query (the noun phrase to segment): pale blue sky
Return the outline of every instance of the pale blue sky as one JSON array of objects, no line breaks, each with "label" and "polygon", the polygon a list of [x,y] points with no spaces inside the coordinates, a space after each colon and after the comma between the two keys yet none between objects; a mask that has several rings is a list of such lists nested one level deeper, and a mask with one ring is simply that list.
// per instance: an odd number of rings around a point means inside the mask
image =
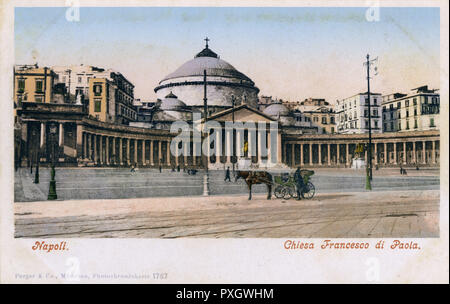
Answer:
[{"label": "pale blue sky", "polygon": [[210,47],[225,60],[254,80],[262,94],[292,100],[300,100],[310,97],[324,97],[332,102],[337,98],[344,98],[367,89],[362,63],[367,53],[379,57],[380,75],[373,79],[373,90],[379,92],[406,91],[423,84],[428,84],[435,88],[439,86],[439,8],[380,8],[380,22],[368,22],[365,18],[366,8],[146,8],[80,8],[80,22],[68,22],[65,18],[66,8],[15,8],[15,44],[16,64],[37,63],[42,66],[77,64],[81,63],[119,70],[136,85],[135,93],[138,98],[154,98],[153,89],[163,77],[194,56],[204,47],[204,36],[211,38]]}]

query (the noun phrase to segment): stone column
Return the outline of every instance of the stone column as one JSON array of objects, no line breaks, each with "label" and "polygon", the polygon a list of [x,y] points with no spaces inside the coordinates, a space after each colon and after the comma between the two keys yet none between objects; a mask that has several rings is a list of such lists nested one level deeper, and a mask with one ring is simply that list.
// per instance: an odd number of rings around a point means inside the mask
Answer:
[{"label": "stone column", "polygon": [[[263,143],[261,132],[259,131],[257,131],[257,163],[260,164],[262,163],[262,150],[266,148],[267,147],[263,147],[262,141]],[[265,144],[267,145],[267,141]],[[267,156],[268,158],[268,155]]]},{"label": "stone column", "polygon": [[79,158],[82,156],[83,146],[83,126],[77,124],[76,127],[76,133],[77,131],[76,138],[76,157]]},{"label": "stone column", "polygon": [[63,123],[59,123],[59,140],[58,142],[60,147],[64,146],[64,125]]},{"label": "stone column", "polygon": [[150,161],[150,165],[154,165],[154,140],[150,140],[150,145],[149,149],[150,149],[149,153]]},{"label": "stone column", "polygon": [[106,164],[109,165],[110,163],[110,152],[109,154],[110,147],[109,142],[110,144],[109,136],[107,136],[105,137],[105,141],[106,157]]},{"label": "stone column", "polygon": [[130,138],[127,138],[126,141],[127,145],[126,143],[126,151],[127,165],[130,165],[131,164],[130,155]]},{"label": "stone column", "polygon": [[167,163],[170,167],[171,163],[171,159],[170,144],[170,140],[169,140],[167,141],[166,142],[166,155]]},{"label": "stone column", "polygon": [[436,162],[436,151],[435,144],[435,140],[432,140],[432,163],[435,164]]},{"label": "stone column", "polygon": [[338,167],[340,164],[340,144],[336,144],[336,152],[337,150],[336,157],[336,163]]},{"label": "stone column", "polygon": [[412,161],[415,165],[416,163],[416,143],[417,142],[413,141],[413,146],[412,151],[413,149],[412,153],[413,151],[412,157]]},{"label": "stone column", "polygon": [[387,143],[384,143],[384,164],[387,164],[388,162],[388,154],[387,147]]},{"label": "stone column", "polygon": [[377,143],[374,143],[374,157],[375,155],[374,160],[376,166],[378,163],[378,156]]},{"label": "stone column", "polygon": [[44,147],[46,140],[46,123],[41,123],[41,127],[40,140],[40,146],[41,148]]},{"label": "stone column", "polygon": [[99,135],[99,154],[100,164],[103,164],[104,163],[104,159],[103,155],[104,157],[103,148],[103,136]]},{"label": "stone column", "polygon": [[349,148],[349,144],[347,143],[345,144],[346,148],[346,150],[345,154],[346,152],[345,156],[346,166],[349,166],[350,164]]},{"label": "stone column", "polygon": [[302,144],[304,143],[300,144],[300,163],[302,167],[304,164],[303,154],[304,144]]},{"label": "stone column", "polygon": [[188,145],[189,144],[183,143],[183,154],[184,166],[187,166],[188,162]]},{"label": "stone column", "polygon": [[161,162],[162,154],[162,142],[160,139],[158,142],[158,164],[159,164],[163,163]]},{"label": "stone column", "polygon": [[232,149],[231,143],[232,145],[232,132],[226,132],[226,143],[225,141],[226,149],[226,163],[231,163],[232,150],[231,147]]},{"label": "stone column", "polygon": [[277,139],[277,163],[281,163],[282,161],[282,140],[280,130],[277,135],[276,133]]},{"label": "stone column", "polygon": [[248,132],[248,156],[252,161],[252,155],[254,154],[253,147],[253,141],[255,140],[253,134],[252,130],[249,129]]},{"label": "stone column", "polygon": [[122,165],[123,165],[123,138],[119,137],[118,140],[119,138],[119,164]]},{"label": "stone column", "polygon": [[404,141],[403,144],[403,163],[406,164],[407,164],[407,156],[406,145],[406,141]]},{"label": "stone column", "polygon": [[396,142],[393,143],[394,152],[394,156],[393,160],[394,162],[392,163],[397,164],[397,149]]},{"label": "stone column", "polygon": [[146,164],[146,140],[144,139],[142,139],[142,144],[141,148],[142,152],[142,165],[145,166]]},{"label": "stone column", "polygon": [[117,163],[117,159],[116,144],[116,137],[112,137],[112,163],[115,164]]},{"label": "stone column", "polygon": [[222,131],[221,129],[219,134],[219,132],[216,132],[215,149],[216,159],[216,163],[220,164],[221,163],[222,149],[223,151],[222,142]]},{"label": "stone column", "polygon": [[237,130],[236,131],[236,151],[237,157],[241,157],[243,154],[241,143],[241,137],[243,134]]},{"label": "stone column", "polygon": [[293,142],[291,145],[291,166],[294,167],[295,167],[295,145]]},{"label": "stone column", "polygon": [[92,135],[93,142],[94,154],[93,152],[94,156],[94,161],[97,165],[98,161],[98,153],[97,155],[98,150],[97,139],[97,135],[95,134]]},{"label": "stone column", "polygon": [[422,160],[423,164],[424,164],[428,163],[426,161],[426,141],[422,141]]},{"label": "stone column", "polygon": [[312,153],[313,147],[313,145],[310,141],[309,146],[309,163],[312,167],[313,163]]},{"label": "stone column", "polygon": [[327,147],[327,162],[329,167],[331,164],[331,154],[330,156],[331,150],[331,146],[328,142]]},{"label": "stone column", "polygon": [[134,164],[132,165],[136,164],[137,166],[138,162],[138,147],[137,142],[138,144],[138,139],[134,139],[134,155],[133,160]]},{"label": "stone column", "polygon": [[318,165],[322,165],[322,152],[321,145],[323,144],[319,143],[318,146]]}]

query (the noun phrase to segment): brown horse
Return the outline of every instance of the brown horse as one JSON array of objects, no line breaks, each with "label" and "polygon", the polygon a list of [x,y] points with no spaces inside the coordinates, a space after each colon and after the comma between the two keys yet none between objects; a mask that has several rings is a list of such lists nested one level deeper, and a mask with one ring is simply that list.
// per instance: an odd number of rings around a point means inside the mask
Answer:
[{"label": "brown horse", "polygon": [[252,185],[255,184],[261,184],[263,183],[267,185],[268,189],[268,194],[267,199],[271,199],[271,195],[272,189],[273,179],[271,174],[265,171],[237,171],[236,174],[235,178],[235,182],[240,178],[244,179],[248,187],[249,191],[249,198],[247,199],[251,200],[252,196]]}]

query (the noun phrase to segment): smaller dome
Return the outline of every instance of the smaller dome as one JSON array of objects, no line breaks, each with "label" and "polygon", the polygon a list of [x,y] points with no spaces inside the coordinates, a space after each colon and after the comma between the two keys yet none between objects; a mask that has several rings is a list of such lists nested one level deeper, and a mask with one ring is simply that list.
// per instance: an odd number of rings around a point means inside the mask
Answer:
[{"label": "smaller dome", "polygon": [[166,111],[176,111],[183,110],[187,107],[185,103],[178,99],[177,96],[170,92],[162,101],[160,107],[161,110]]},{"label": "smaller dome", "polygon": [[285,116],[289,116],[290,114],[290,110],[285,106],[280,103],[274,103],[266,108],[263,112],[265,114],[272,117]]}]

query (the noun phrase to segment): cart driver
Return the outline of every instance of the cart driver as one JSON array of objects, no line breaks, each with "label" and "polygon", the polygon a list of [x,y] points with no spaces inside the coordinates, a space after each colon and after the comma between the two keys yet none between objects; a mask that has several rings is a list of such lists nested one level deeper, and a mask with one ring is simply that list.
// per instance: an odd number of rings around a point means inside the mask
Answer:
[{"label": "cart driver", "polygon": [[304,181],[302,176],[301,175],[301,171],[300,167],[298,167],[294,174],[294,178],[295,182],[296,182],[298,199],[300,200],[302,198],[302,194],[304,189]]}]

